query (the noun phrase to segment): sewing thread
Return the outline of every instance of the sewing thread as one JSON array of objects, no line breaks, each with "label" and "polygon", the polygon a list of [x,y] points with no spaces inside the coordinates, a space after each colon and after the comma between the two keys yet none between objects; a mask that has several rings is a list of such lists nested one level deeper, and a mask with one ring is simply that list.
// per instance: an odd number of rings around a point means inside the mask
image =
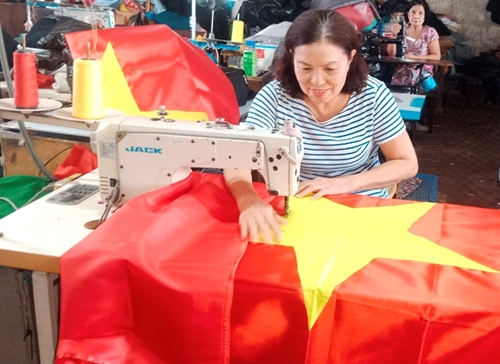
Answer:
[{"label": "sewing thread", "polygon": [[13,58],[14,70],[14,105],[19,109],[34,109],[38,107],[39,101],[37,78],[36,56],[32,52],[22,51],[16,51]]},{"label": "sewing thread", "polygon": [[73,80],[73,102],[72,113],[73,117],[81,119],[102,119],[105,115],[105,111],[103,101],[104,97],[103,86],[103,78],[101,61],[92,59],[78,59],[74,61]]},{"label": "sewing thread", "polygon": [[238,14],[238,18],[232,22],[232,30],[231,41],[234,42],[238,42],[243,43],[244,39],[244,22],[239,20],[239,16]]}]

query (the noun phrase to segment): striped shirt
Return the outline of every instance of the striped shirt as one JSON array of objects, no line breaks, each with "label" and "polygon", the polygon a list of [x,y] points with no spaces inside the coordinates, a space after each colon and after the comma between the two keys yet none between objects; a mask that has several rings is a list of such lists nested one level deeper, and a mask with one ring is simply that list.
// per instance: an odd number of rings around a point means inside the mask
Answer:
[{"label": "striped shirt", "polygon": [[[333,177],[363,173],[381,164],[378,155],[379,146],[395,138],[405,131],[405,126],[394,98],[383,82],[369,76],[366,87],[358,94],[354,93],[350,96],[347,106],[337,115],[325,122],[318,122],[312,114],[304,100],[291,97],[288,93],[281,88],[278,81],[272,81],[260,90],[253,102],[246,120],[247,124],[260,128],[283,128],[285,119],[293,119],[302,134],[305,152],[301,167],[301,181],[311,180],[317,177]],[[386,188],[379,189],[356,191],[356,193],[380,197],[389,197]]]}]

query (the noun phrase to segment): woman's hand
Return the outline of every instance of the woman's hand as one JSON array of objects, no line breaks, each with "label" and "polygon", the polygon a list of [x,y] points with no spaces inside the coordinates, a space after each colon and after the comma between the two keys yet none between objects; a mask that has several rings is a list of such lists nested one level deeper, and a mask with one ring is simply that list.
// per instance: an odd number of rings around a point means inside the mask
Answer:
[{"label": "woman's hand", "polygon": [[286,224],[287,220],[276,212],[271,206],[258,198],[246,204],[241,209],[239,220],[242,238],[246,238],[248,236],[250,240],[257,242],[261,240],[267,243],[271,243],[273,239],[273,234],[278,243],[281,239],[282,233],[280,225]]},{"label": "woman's hand", "polygon": [[413,53],[409,52],[408,52],[404,54],[404,58],[412,59],[412,58],[414,59],[418,57]]},{"label": "woman's hand", "polygon": [[354,192],[355,188],[353,182],[353,176],[341,176],[343,177],[327,178],[323,177],[319,177],[309,181],[301,182],[299,185],[298,193],[295,195],[300,198],[308,195],[313,194],[311,200],[315,200],[327,195],[332,195],[348,193]]},{"label": "woman's hand", "polygon": [[396,23],[391,26],[390,31],[393,37],[396,38],[400,31],[402,27],[399,23]]},{"label": "woman's hand", "polygon": [[277,241],[280,241],[282,236],[280,225],[288,223],[286,219],[278,214],[271,206],[263,201],[256,192],[252,184],[251,174],[250,170],[224,169],[224,175],[228,187],[236,201],[240,212],[239,221],[241,236],[244,240],[248,237],[255,242],[263,241],[269,243],[273,240],[273,234]]}]

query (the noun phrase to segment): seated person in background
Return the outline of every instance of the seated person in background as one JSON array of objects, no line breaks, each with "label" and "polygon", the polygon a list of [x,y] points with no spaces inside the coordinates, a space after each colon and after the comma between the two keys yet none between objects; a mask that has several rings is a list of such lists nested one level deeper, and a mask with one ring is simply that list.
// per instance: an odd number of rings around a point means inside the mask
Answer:
[{"label": "seated person in background", "polygon": [[[327,195],[358,193],[373,196],[388,197],[387,187],[415,175],[418,168],[417,158],[394,98],[384,83],[368,75],[368,68],[360,52],[359,37],[351,23],[341,15],[330,10],[308,10],[294,20],[285,37],[285,52],[276,65],[276,80],[269,83],[261,89],[253,101],[246,122],[257,128],[283,128],[286,119],[293,119],[302,135],[305,154],[301,166],[300,186],[297,196],[302,197],[312,194],[312,200]],[[239,222],[243,238],[249,235],[252,240],[258,239],[260,234],[268,243],[274,236],[279,240],[281,236],[280,224],[286,221],[258,196],[251,183],[251,171],[226,169],[224,173],[228,187],[236,200],[240,211]],[[386,162],[381,165],[378,154],[379,148],[386,157]]]},{"label": "seated person in background", "polygon": [[[425,9],[426,5],[425,0],[414,0],[411,1],[405,14],[407,24],[403,30],[406,40],[406,50],[403,58],[416,59],[430,59],[439,60],[441,57],[439,42],[439,36],[436,30],[429,26],[425,25]],[[433,65],[423,65],[422,69],[416,65],[398,65],[393,73],[391,83],[392,85],[407,86],[419,85],[419,77],[428,74],[433,75]],[[397,23],[391,27],[391,33],[395,39],[401,29],[401,25]],[[388,44],[387,49],[388,56],[396,56],[396,44]]]}]

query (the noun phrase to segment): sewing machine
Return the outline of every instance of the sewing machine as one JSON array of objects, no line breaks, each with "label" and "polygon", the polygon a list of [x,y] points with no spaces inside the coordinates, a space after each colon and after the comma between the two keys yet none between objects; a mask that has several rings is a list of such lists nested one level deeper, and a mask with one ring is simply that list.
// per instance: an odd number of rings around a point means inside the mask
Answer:
[{"label": "sewing machine", "polygon": [[258,170],[265,180],[271,194],[286,196],[294,195],[298,188],[301,162],[303,155],[303,147],[300,138],[284,134],[284,130],[261,130],[233,125],[220,120],[212,122],[190,122],[168,119],[163,116],[159,118],[132,117],[111,121],[101,121],[91,140],[98,158],[99,170],[99,180],[101,197],[115,206],[119,206],[128,200],[143,193],[165,186],[187,177],[193,168],[229,168]]},{"label": "sewing machine", "polygon": [[405,53],[406,47],[406,40],[404,35],[399,35],[395,38],[384,37],[371,32],[364,32],[363,35],[363,42],[361,46],[361,51],[364,57],[381,56],[381,46],[384,44],[396,44],[397,48],[396,57],[403,57]]}]

